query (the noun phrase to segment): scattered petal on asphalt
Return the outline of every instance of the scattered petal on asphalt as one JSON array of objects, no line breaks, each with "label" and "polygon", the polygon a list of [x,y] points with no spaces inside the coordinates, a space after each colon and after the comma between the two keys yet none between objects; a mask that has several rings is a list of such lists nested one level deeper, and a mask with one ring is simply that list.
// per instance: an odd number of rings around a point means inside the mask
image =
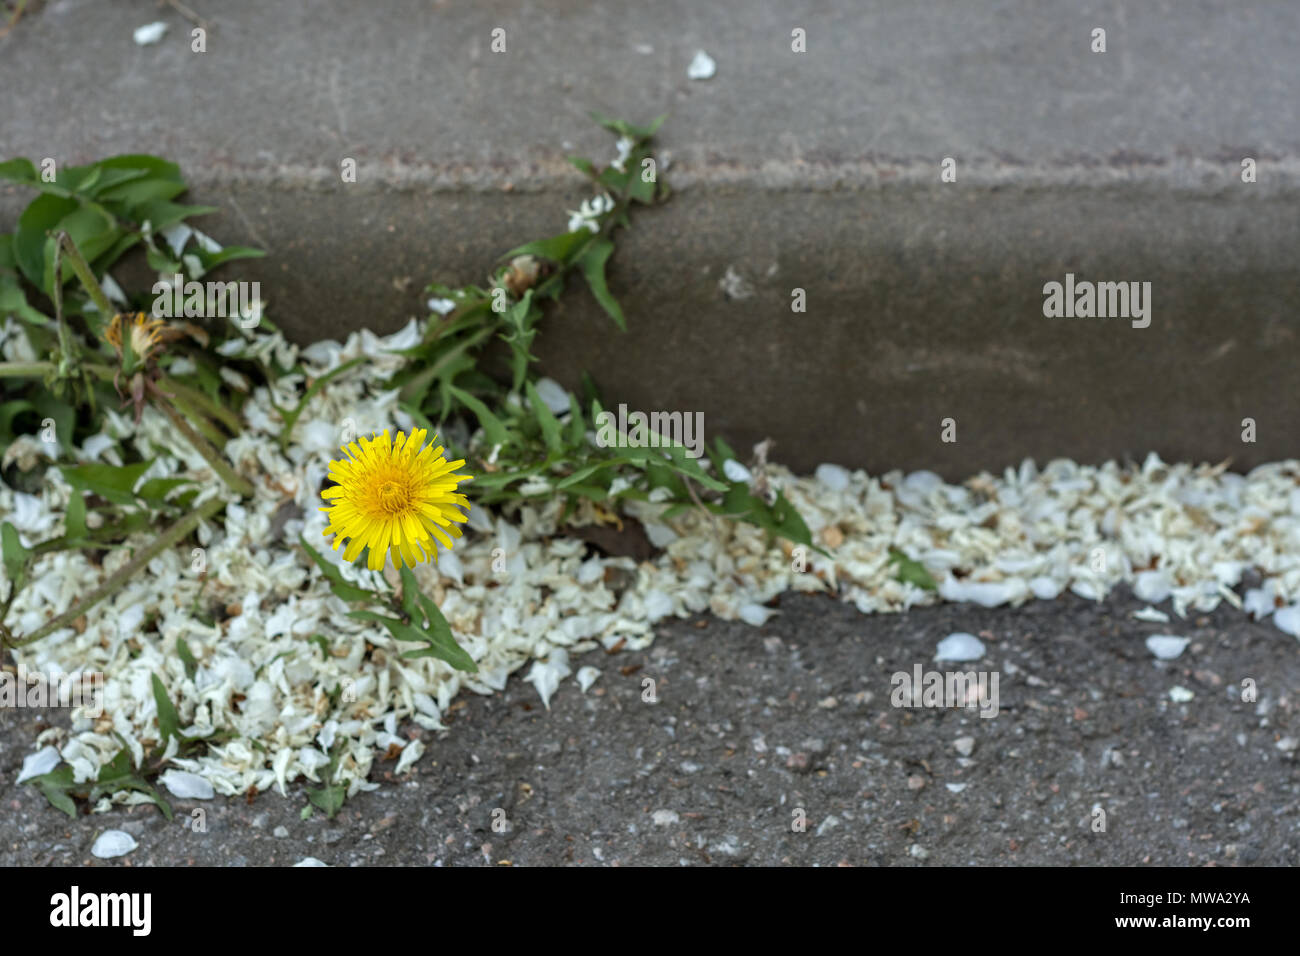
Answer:
[{"label": "scattered petal on asphalt", "polygon": [[127,854],[136,849],[138,844],[130,835],[120,830],[112,829],[104,832],[96,839],[91,851],[93,856],[103,859],[116,858]]},{"label": "scattered petal on asphalt", "polygon": [[704,80],[712,78],[716,72],[716,63],[704,50],[697,51],[688,68],[688,78],[695,80]]},{"label": "scattered petal on asphalt", "polygon": [[1167,614],[1153,607],[1148,606],[1132,613],[1132,617],[1138,620],[1157,623],[1168,623],[1170,619]]},{"label": "scattered petal on asphalt", "polygon": [[47,746],[41,750],[25,757],[23,763],[21,771],[16,781],[20,784],[32,778],[41,776],[54,770],[62,760],[59,752],[54,746]]},{"label": "scattered petal on asphalt", "polygon": [[1300,604],[1295,604],[1287,607],[1278,609],[1273,616],[1275,625],[1286,634],[1300,637]]},{"label": "scattered petal on asphalt", "polygon": [[1189,643],[1189,639],[1172,635],[1151,635],[1146,640],[1146,645],[1153,655],[1162,660],[1169,660],[1179,657]]},{"label": "scattered petal on asphalt", "polygon": [[211,799],[215,796],[214,789],[210,781],[194,773],[173,769],[168,769],[158,780],[176,797],[180,799]]},{"label": "scattered petal on asphalt", "polygon": [[954,632],[939,642],[934,659],[938,661],[973,661],[982,659],[986,652],[984,643],[973,635],[965,632]]},{"label": "scattered petal on asphalt", "polygon": [[133,33],[133,39],[136,44],[141,46],[154,44],[160,41],[168,28],[167,23],[160,21],[156,21],[137,28]]}]

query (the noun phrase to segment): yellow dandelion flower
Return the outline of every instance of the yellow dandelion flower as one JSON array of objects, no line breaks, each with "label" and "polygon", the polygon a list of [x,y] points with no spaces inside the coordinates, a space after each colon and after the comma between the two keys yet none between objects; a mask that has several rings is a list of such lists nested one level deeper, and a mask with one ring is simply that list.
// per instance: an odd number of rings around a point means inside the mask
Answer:
[{"label": "yellow dandelion flower", "polygon": [[322,533],[336,535],[332,548],[337,551],[346,540],[351,539],[343,556],[346,561],[355,561],[365,547],[369,548],[368,568],[381,571],[390,551],[396,568],[436,559],[435,539],[449,550],[462,531],[458,524],[468,521],[457,506],[470,507],[466,496],[456,492],[457,484],[473,477],[451,473],[465,461],[448,462],[443,455],[443,447],[423,446],[427,430],[417,428],[408,436],[400,431],[392,441],[387,430],[373,438],[363,438],[344,447],[347,457],[330,463],[329,478],[338,483],[324,490],[321,497],[332,504],[320,509],[328,514],[330,523]]}]

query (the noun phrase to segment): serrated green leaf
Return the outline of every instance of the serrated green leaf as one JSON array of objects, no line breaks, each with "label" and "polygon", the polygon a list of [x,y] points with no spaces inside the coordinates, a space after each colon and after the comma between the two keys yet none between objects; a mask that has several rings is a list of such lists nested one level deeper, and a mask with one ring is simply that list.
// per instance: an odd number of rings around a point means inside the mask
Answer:
[{"label": "serrated green leaf", "polygon": [[597,301],[611,317],[622,331],[627,331],[624,315],[620,305],[609,291],[606,281],[605,272],[606,263],[614,248],[614,242],[603,237],[596,240],[582,256],[578,264],[588,285]]},{"label": "serrated green leaf", "polygon": [[563,441],[561,435],[561,426],[555,416],[541,398],[532,382],[525,382],[526,393],[542,432],[545,444],[550,453],[557,454],[563,450]]},{"label": "serrated green leaf", "polygon": [[138,497],[153,504],[158,505],[165,503],[167,494],[175,488],[194,483],[192,479],[182,478],[154,478],[143,483],[135,493]]},{"label": "serrated green leaf", "polygon": [[187,677],[191,680],[193,680],[197,672],[198,663],[184,638],[178,637],[176,643],[177,653],[182,661]]},{"label": "serrated green leaf", "polygon": [[73,488],[65,515],[65,534],[69,541],[78,541],[87,537],[86,509],[83,492]]},{"label": "serrated green leaf", "polygon": [[45,797],[51,806],[63,812],[75,820],[77,816],[76,806],[70,792],[78,786],[74,781],[74,771],[72,765],[64,763],[49,773],[29,779],[27,783],[36,786]]},{"label": "serrated green leaf", "polygon": [[518,247],[500,256],[501,260],[511,259],[520,256],[529,255],[566,265],[570,260],[593,235],[589,230],[582,229],[574,232],[569,232],[534,241]]},{"label": "serrated green leaf", "polygon": [[76,489],[92,492],[116,504],[129,505],[135,501],[133,490],[140,478],[153,462],[143,462],[126,466],[118,466],[95,464],[85,464],[74,466],[64,466],[60,469],[65,480]]},{"label": "serrated green leaf", "polygon": [[510,442],[510,436],[506,427],[498,417],[490,411],[484,403],[469,393],[453,385],[447,385],[448,391],[462,404],[475,414],[480,426],[484,429],[485,436],[490,444],[504,446]]},{"label": "serrated green leaf", "polygon": [[0,542],[2,542],[3,558],[6,576],[11,586],[11,597],[23,580],[25,567],[29,556],[27,550],[23,547],[17,530],[6,520],[0,527]]},{"label": "serrated green leaf", "polygon": [[49,231],[55,229],[64,218],[79,208],[78,200],[43,193],[29,204],[19,218],[13,242],[14,254],[19,269],[29,281],[44,292],[52,288],[52,283],[47,284],[45,271],[46,255],[46,245]]},{"label": "serrated green leaf", "polygon": [[25,185],[39,185],[40,179],[36,166],[28,159],[20,157],[0,163],[0,178],[7,179]]},{"label": "serrated green leaf", "polygon": [[153,694],[157,708],[160,737],[160,745],[165,747],[168,740],[174,737],[178,742],[183,742],[184,738],[180,731],[180,722],[178,714],[167,693],[164,684],[154,673],[151,677]]}]

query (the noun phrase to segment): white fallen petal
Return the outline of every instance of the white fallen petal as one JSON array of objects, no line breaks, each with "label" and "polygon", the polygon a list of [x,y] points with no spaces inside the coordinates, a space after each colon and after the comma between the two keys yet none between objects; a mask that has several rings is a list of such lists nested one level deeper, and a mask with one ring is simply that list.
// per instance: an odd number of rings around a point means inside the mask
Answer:
[{"label": "white fallen petal", "polygon": [[1153,635],[1146,638],[1146,646],[1157,659],[1168,660],[1176,658],[1182,654],[1189,642],[1189,639],[1172,635]]},{"label": "white fallen petal", "polygon": [[41,776],[52,771],[58,766],[62,759],[59,751],[54,746],[48,746],[37,752],[27,755],[24,759],[20,773],[15,782],[19,785],[30,779]]},{"label": "white fallen petal", "polygon": [[778,611],[755,603],[747,603],[740,606],[738,614],[741,620],[753,626],[761,627]]},{"label": "white fallen petal", "polygon": [[210,781],[197,774],[175,769],[168,769],[158,780],[175,796],[180,799],[212,799],[215,795],[214,789]]},{"label": "white fallen petal", "polygon": [[1300,637],[1300,604],[1295,604],[1279,609],[1273,615],[1274,624],[1282,631],[1290,635]]},{"label": "white fallen petal", "polygon": [[727,479],[733,482],[739,482],[748,483],[752,481],[752,475],[749,469],[739,462],[732,459],[727,459],[723,464],[723,472]]},{"label": "white fallen petal", "polygon": [[140,27],[133,31],[133,39],[136,44],[141,46],[153,44],[159,42],[168,29],[167,23],[160,21],[156,21]]},{"label": "white fallen petal", "polygon": [[693,80],[704,80],[712,78],[716,72],[716,63],[704,50],[698,50],[688,67],[688,77]]},{"label": "white fallen petal", "polygon": [[533,684],[541,697],[545,706],[549,711],[549,700],[558,687],[560,681],[571,674],[567,652],[562,647],[551,650],[546,661],[539,660],[534,662],[530,671],[525,680]]},{"label": "white fallen petal", "polygon": [[129,834],[121,830],[111,829],[103,832],[95,841],[91,850],[93,856],[103,859],[108,859],[123,856],[133,851],[138,845],[134,838]]},{"label": "white fallen petal", "polygon": [[849,485],[851,476],[847,470],[840,466],[827,463],[823,463],[816,468],[814,475],[816,479],[832,491],[844,491]]},{"label": "white fallen petal", "polygon": [[972,661],[982,659],[986,652],[985,645],[975,636],[966,632],[954,632],[939,642],[934,659],[938,661]]},{"label": "white fallen petal", "polygon": [[1132,617],[1138,620],[1149,622],[1162,623],[1168,623],[1170,619],[1169,615],[1155,608],[1149,606],[1132,613]]}]

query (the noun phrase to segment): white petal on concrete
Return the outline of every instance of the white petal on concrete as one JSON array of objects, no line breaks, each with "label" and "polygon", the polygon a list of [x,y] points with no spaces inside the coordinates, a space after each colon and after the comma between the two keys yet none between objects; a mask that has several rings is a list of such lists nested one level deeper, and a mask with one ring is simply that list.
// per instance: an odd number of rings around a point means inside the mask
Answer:
[{"label": "white petal on concrete", "polygon": [[422,741],[416,740],[407,744],[403,749],[397,764],[393,772],[396,776],[402,774],[416,762],[424,752],[425,746]]},{"label": "white petal on concrete", "polygon": [[1243,604],[1243,610],[1250,614],[1257,620],[1262,619],[1275,611],[1276,607],[1273,592],[1270,587],[1248,589],[1244,595]]},{"label": "white petal on concrete", "polygon": [[1050,577],[1044,576],[1038,576],[1029,581],[1029,587],[1034,596],[1043,600],[1052,600],[1059,596],[1063,588],[1063,584]]},{"label": "white petal on concrete", "polygon": [[601,675],[600,669],[587,665],[579,669],[576,675],[576,678],[581,690],[585,693]]},{"label": "white petal on concrete", "polygon": [[1160,570],[1148,570],[1137,573],[1133,586],[1133,591],[1139,600],[1152,604],[1158,604],[1168,598],[1171,590],[1171,583],[1167,574]]},{"label": "white petal on concrete", "polygon": [[765,607],[756,603],[747,603],[740,606],[738,612],[740,619],[749,624],[760,627],[765,624],[770,617],[777,613],[774,609]]},{"label": "white petal on concrete", "polygon": [[1177,703],[1185,703],[1191,701],[1195,695],[1191,690],[1181,686],[1176,686],[1171,688],[1168,695],[1171,700]]},{"label": "white petal on concrete", "polygon": [[843,491],[848,487],[851,477],[849,471],[842,467],[834,464],[824,463],[817,467],[814,477],[832,491]]},{"label": "white petal on concrete", "polygon": [[215,795],[213,786],[208,780],[196,774],[174,769],[169,769],[158,780],[176,797],[182,799],[212,799]]},{"label": "white petal on concrete", "polygon": [[939,661],[974,661],[985,657],[985,646],[977,637],[966,632],[954,632],[939,642],[934,660]]},{"label": "white petal on concrete", "polygon": [[973,602],[985,607],[995,607],[1015,601],[1027,595],[1027,586],[1020,578],[1013,578],[992,582],[980,582],[959,580],[950,576],[939,583],[939,594],[947,600],[958,602]]},{"label": "white petal on concrete", "polygon": [[560,681],[571,673],[567,652],[560,647],[551,651],[546,661],[535,661],[525,680],[533,684],[542,698],[545,707],[549,710],[549,700],[557,688]]},{"label": "white petal on concrete", "polygon": [[1274,615],[1274,621],[1276,626],[1285,633],[1295,636],[1300,637],[1300,604],[1295,604],[1284,608],[1278,609]]},{"label": "white petal on concrete", "polygon": [[1153,607],[1149,606],[1132,613],[1132,617],[1138,620],[1159,623],[1166,623],[1170,620],[1169,615]]},{"label": "white petal on concrete", "polygon": [[704,50],[697,51],[688,68],[688,78],[695,80],[704,80],[712,78],[716,72],[716,63]]},{"label": "white petal on concrete", "polygon": [[1189,639],[1172,635],[1151,635],[1146,640],[1146,645],[1153,655],[1162,660],[1170,660],[1176,658],[1182,654],[1189,642]]},{"label": "white petal on concrete", "polygon": [[672,598],[666,593],[657,589],[651,589],[645,596],[644,601],[645,611],[650,622],[655,623],[664,618],[673,614],[674,610],[674,604]]},{"label": "white petal on concrete", "polygon": [[136,44],[141,46],[153,44],[159,42],[168,29],[167,23],[160,21],[156,21],[137,28],[133,33],[133,39]]},{"label": "white petal on concrete", "polygon": [[123,856],[133,851],[138,845],[130,835],[120,830],[112,829],[104,832],[96,839],[91,851],[93,856],[103,859],[108,859]]},{"label": "white petal on concrete", "polygon": [[16,781],[18,784],[53,771],[61,761],[61,756],[58,750],[52,746],[47,746],[41,750],[25,757],[21,771]]},{"label": "white petal on concrete", "polygon": [[327,864],[314,857],[306,857],[293,865],[295,867],[327,867]]}]

